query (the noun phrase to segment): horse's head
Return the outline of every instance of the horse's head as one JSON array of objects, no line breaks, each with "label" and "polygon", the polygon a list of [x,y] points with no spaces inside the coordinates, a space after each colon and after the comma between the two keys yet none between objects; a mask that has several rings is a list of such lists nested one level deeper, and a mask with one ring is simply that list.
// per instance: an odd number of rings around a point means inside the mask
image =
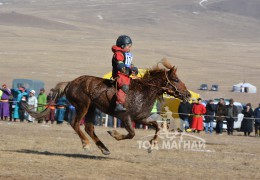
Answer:
[{"label": "horse's head", "polygon": [[171,95],[184,101],[189,101],[189,100],[191,96],[190,92],[188,90],[185,85],[178,77],[176,73],[177,71],[177,67],[176,69],[174,65],[173,67],[169,68],[171,69],[167,71],[165,69],[166,86],[165,84],[164,90],[167,94]]}]

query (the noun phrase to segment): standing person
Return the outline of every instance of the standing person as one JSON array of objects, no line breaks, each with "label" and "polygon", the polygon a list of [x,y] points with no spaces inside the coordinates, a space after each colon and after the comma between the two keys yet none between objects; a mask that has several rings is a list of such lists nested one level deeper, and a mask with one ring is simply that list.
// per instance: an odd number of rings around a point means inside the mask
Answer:
[{"label": "standing person", "polygon": [[58,99],[56,103],[57,105],[56,113],[55,117],[56,115],[57,124],[62,124],[64,119],[65,111],[65,107],[67,104],[67,100],[65,96],[62,96],[62,97]]},{"label": "standing person", "polygon": [[[157,99],[154,103],[152,110],[151,109],[150,115],[147,119],[147,121],[155,121],[159,120],[160,116],[159,112],[161,108],[161,105],[158,101]],[[139,127],[137,128],[142,128],[147,130],[148,129],[148,125],[142,124],[139,125],[138,123]],[[166,112],[168,109],[167,110],[165,106]],[[142,127],[139,126],[141,125]]]},{"label": "standing person", "polygon": [[[29,92],[28,103],[30,110],[36,111],[37,109],[38,101],[36,97],[35,96],[35,92],[36,91],[32,90]],[[30,123],[34,122],[34,118],[30,115],[28,115],[28,122],[32,122]]]},{"label": "standing person", "polygon": [[[54,125],[55,117],[55,105],[51,105],[49,106],[50,110],[50,111],[46,118],[46,122],[47,124],[50,120],[52,125],[53,123]],[[47,96],[47,103],[51,102],[53,100],[52,96],[53,94],[53,90],[52,88]]]},{"label": "standing person", "polygon": [[[40,112],[44,110],[45,108],[46,103],[47,105],[47,97],[45,93],[45,89],[43,88],[42,88],[41,87],[40,92],[37,99],[38,100],[38,104],[37,111]],[[46,118],[39,118],[38,121],[38,123],[42,123],[45,119]]]},{"label": "standing person", "polygon": [[227,107],[227,119],[226,117],[227,123],[227,131],[228,135],[233,135],[234,121],[238,120],[237,119],[238,113],[237,107],[234,104],[234,100],[232,99],[229,100],[229,105]]},{"label": "standing person", "polygon": [[67,104],[66,108],[65,109],[65,115],[64,120],[68,122],[69,125],[75,117],[76,113],[76,110],[74,106],[70,104]]},{"label": "standing person", "polygon": [[188,128],[189,130],[189,115],[191,111],[191,104],[189,102],[185,102],[181,101],[179,106],[178,111],[181,123],[180,124],[180,130],[183,131],[183,124],[184,126],[185,132]]},{"label": "standing person", "polygon": [[97,108],[95,108],[95,125],[98,126],[96,125],[101,126],[103,125],[103,120],[102,122],[103,118],[103,114],[102,111],[101,111]]},{"label": "standing person", "polygon": [[209,101],[206,106],[206,110],[205,123],[205,131],[206,133],[210,132],[211,135],[213,132],[213,124],[215,112],[216,107],[213,100],[212,99],[210,100]]},{"label": "standing person", "polygon": [[14,92],[12,88],[11,91],[11,95],[10,95],[8,100],[9,102],[9,120],[12,121],[13,119],[13,114],[15,106],[16,100],[16,98],[13,92]]},{"label": "standing person", "polygon": [[193,105],[192,111],[194,115],[193,118],[191,127],[193,130],[197,130],[198,134],[202,129],[203,131],[203,117],[202,115],[206,113],[206,109],[204,105],[202,103],[202,99],[200,98],[198,98],[198,103]]},{"label": "standing person", "polygon": [[113,57],[112,58],[112,68],[113,66],[112,75],[113,79],[116,79],[117,83],[117,88],[116,98],[117,96],[115,111],[126,111],[126,107],[124,107],[125,102],[126,98],[126,95],[129,89],[130,79],[129,74],[130,76],[130,71],[132,67],[132,61],[133,57],[131,53],[130,54],[130,50],[132,46],[132,41],[130,37],[126,35],[122,35],[117,38],[116,45],[112,46]]},{"label": "standing person", "polygon": [[8,119],[10,113],[9,106],[9,96],[11,96],[11,90],[7,88],[7,86],[8,85],[4,84],[2,86],[1,92],[2,90],[2,94],[0,104],[0,114],[1,120],[7,120],[7,117]]},{"label": "standing person", "polygon": [[216,112],[216,122],[217,120],[216,127],[216,133],[220,135],[222,135],[223,129],[223,122],[225,119],[226,114],[227,116],[227,109],[225,103],[224,98],[220,98],[218,105],[217,103]]},{"label": "standing person", "polygon": [[191,114],[189,117],[189,127],[191,127],[193,117],[192,113],[193,114],[192,110],[194,105],[197,103],[197,99],[196,98],[192,98],[191,107],[190,115]]},{"label": "standing person", "polygon": [[20,119],[20,122],[23,122],[24,120],[24,116],[25,110],[22,108],[21,103],[22,100],[26,100],[26,96],[28,95],[26,91],[25,93],[25,87],[19,87],[19,89],[16,89],[14,90],[17,95],[16,102],[14,110],[14,114],[13,119],[14,117],[14,121],[15,123],[17,119]]},{"label": "standing person", "polygon": [[260,136],[260,102],[259,105],[254,111],[255,125],[255,136],[258,137]]},{"label": "standing person", "polygon": [[243,131],[245,136],[250,136],[250,133],[253,132],[253,118],[252,118],[254,113],[251,106],[251,103],[247,103],[246,106],[246,108],[242,110],[242,114],[244,115],[243,119],[241,123],[241,127],[240,131]]}]

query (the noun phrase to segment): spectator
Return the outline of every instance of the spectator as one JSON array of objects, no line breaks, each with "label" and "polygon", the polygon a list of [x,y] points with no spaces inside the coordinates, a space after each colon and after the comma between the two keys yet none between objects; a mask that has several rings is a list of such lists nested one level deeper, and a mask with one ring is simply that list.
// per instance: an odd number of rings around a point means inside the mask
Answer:
[{"label": "spectator", "polygon": [[206,109],[204,105],[202,103],[202,99],[200,98],[198,98],[198,103],[193,105],[192,111],[194,115],[193,118],[192,122],[191,127],[194,131],[197,130],[198,134],[202,129],[203,131],[203,119],[202,115],[206,113]]},{"label": "spectator", "polygon": [[119,128],[123,127],[122,122],[123,121],[118,118],[117,119],[117,128]]},{"label": "spectator", "polygon": [[223,122],[225,119],[226,114],[227,116],[227,107],[226,109],[224,98],[220,98],[218,105],[217,103],[216,112],[216,122],[217,120],[216,127],[216,133],[220,135],[222,135],[223,129]]},{"label": "spectator", "polygon": [[[45,89],[43,87],[42,89],[41,87],[40,92],[37,99],[38,99],[38,104],[37,111],[40,112],[44,110],[45,108],[46,103],[47,105],[47,97],[45,93]],[[38,123],[42,123],[45,119],[46,118],[39,118],[38,121]]]},{"label": "spectator", "polygon": [[26,90],[25,87],[20,87],[17,91],[17,89],[15,90],[17,94],[17,98],[16,100],[17,102],[14,109],[14,122],[18,119],[20,119],[20,122],[23,122],[24,120],[24,115],[25,111],[21,105],[21,101],[26,101],[26,97],[28,96],[27,92],[24,91]]},{"label": "spectator", "polygon": [[[159,113],[158,113],[160,110],[160,102],[159,104],[157,99],[154,104],[149,117],[148,116],[148,121],[155,121],[159,119],[160,117]],[[148,129],[148,125],[143,125],[142,123],[143,129]],[[167,109],[168,107],[167,108],[165,107],[166,112],[168,112],[169,109]]]},{"label": "spectator", "polygon": [[189,129],[189,115],[191,111],[191,104],[188,102],[180,102],[180,104],[178,110],[179,115],[180,119],[180,130],[183,131],[183,127],[184,125],[185,131],[188,129]]},{"label": "spectator", "polygon": [[65,96],[62,96],[62,97],[58,99],[56,104],[57,104],[56,114],[55,117],[56,115],[57,124],[62,124],[64,119],[65,111],[65,107],[67,104],[67,100]]},{"label": "spectator", "polygon": [[96,125],[101,126],[103,125],[103,120],[102,122],[103,118],[103,115],[101,111],[97,108],[95,108],[95,125],[98,126]]},{"label": "spectator", "polygon": [[11,95],[10,95],[8,100],[9,102],[9,118],[11,122],[13,119],[13,114],[16,102],[16,99],[17,95],[16,94],[16,98],[14,94],[15,94],[12,88],[11,90]]},{"label": "spectator", "polygon": [[242,114],[244,114],[243,121],[242,119],[241,125],[241,129],[239,130],[243,131],[245,136],[250,136],[250,133],[253,132],[253,118],[252,118],[254,114],[254,113],[251,107],[251,103],[247,103],[246,106],[246,108],[242,110]]},{"label": "spectator", "polygon": [[0,104],[0,114],[1,120],[7,120],[7,117],[8,119],[10,113],[9,110],[9,97],[11,94],[11,93],[10,89],[8,89],[6,84],[3,84],[2,87],[1,92],[2,90],[2,94]]},{"label": "spectator", "polygon": [[257,107],[254,111],[255,125],[255,136],[258,137],[260,136],[260,102],[258,108]]},{"label": "spectator", "polygon": [[234,100],[232,99],[229,100],[229,105],[227,107],[227,119],[226,117],[227,123],[227,131],[228,135],[233,135],[234,121],[237,121],[238,112],[237,108],[234,104]]},{"label": "spectator", "polygon": [[[191,107],[191,109],[190,114],[193,114],[192,110],[193,106],[197,103],[197,99],[196,98],[192,98]],[[189,127],[191,127],[193,116],[194,115],[190,115],[189,119]]]},{"label": "spectator", "polygon": [[70,104],[68,105],[67,106],[65,112],[65,119],[68,123],[69,125],[74,118],[75,118],[76,114],[76,110],[74,106]]},{"label": "spectator", "polygon": [[205,123],[205,131],[206,133],[210,132],[211,135],[213,132],[213,124],[215,112],[216,107],[213,100],[209,100],[209,101],[206,106],[206,110]]},{"label": "spectator", "polygon": [[[50,105],[49,109],[50,107],[50,112],[47,116],[46,118],[46,122],[47,124],[50,120],[52,125],[53,124],[55,120],[55,105]],[[53,89],[51,89],[47,97],[47,103],[49,103],[53,100],[52,97],[53,93]]]},{"label": "spectator", "polygon": [[[37,109],[38,100],[37,99],[35,96],[35,91],[33,90],[31,90],[29,94],[28,101],[28,103],[30,110],[36,111]],[[34,122],[34,118],[30,115],[28,115],[28,122]]]}]

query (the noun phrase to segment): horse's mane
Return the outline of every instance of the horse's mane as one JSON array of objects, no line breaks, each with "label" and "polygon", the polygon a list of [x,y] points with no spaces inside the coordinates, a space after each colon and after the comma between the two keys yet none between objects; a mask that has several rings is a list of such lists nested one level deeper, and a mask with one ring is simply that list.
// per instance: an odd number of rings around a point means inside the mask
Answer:
[{"label": "horse's mane", "polygon": [[[165,69],[171,69],[173,67],[169,61],[168,59],[164,58],[155,65],[151,68],[146,70],[146,71],[142,78],[140,79],[145,80],[151,79],[150,78],[155,76],[157,74],[163,72],[161,71],[165,71]],[[165,67],[160,67],[160,65],[161,64]]]}]

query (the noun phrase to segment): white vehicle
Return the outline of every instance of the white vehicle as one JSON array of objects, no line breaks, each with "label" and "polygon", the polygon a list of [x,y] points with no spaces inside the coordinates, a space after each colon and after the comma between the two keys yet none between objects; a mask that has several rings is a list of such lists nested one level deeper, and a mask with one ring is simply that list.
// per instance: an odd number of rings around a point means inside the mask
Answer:
[{"label": "white vehicle", "polygon": [[[237,108],[238,112],[238,117],[236,121],[234,123],[234,129],[239,130],[241,126],[241,123],[243,119],[244,115],[241,113],[243,109],[243,105],[239,102],[234,102],[234,104]],[[223,121],[223,129],[227,129],[227,122],[225,121]],[[214,99],[214,104],[217,105],[219,101],[219,99]],[[216,121],[214,118],[213,127],[214,128],[216,128]],[[229,105],[229,100],[227,99],[225,99],[225,104],[228,105]],[[204,119],[204,128],[205,126],[205,117]],[[204,101],[203,105],[205,105],[206,104]]]}]

